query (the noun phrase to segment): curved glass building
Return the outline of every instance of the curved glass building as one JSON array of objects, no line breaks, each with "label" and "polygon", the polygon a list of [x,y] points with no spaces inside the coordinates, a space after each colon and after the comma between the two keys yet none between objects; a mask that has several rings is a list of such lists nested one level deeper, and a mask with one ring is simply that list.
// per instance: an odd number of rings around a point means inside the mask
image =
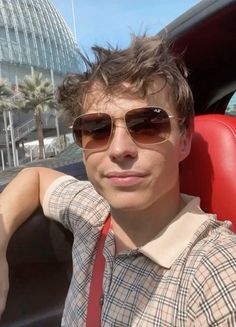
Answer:
[{"label": "curved glass building", "polygon": [[53,78],[56,84],[60,81],[62,76],[68,72],[76,72],[80,70],[80,63],[78,58],[76,41],[64,20],[49,0],[0,0],[0,78],[6,78],[13,84],[18,84],[25,75],[30,73],[32,69],[43,72],[46,78]]},{"label": "curved glass building", "polygon": [[[34,71],[42,72],[44,77],[52,81],[55,86],[60,84],[65,74],[71,72],[79,72],[82,68],[79,60],[77,44],[73,35],[67,26],[63,18],[55,8],[50,0],[0,0],[0,79],[5,79],[9,81],[13,88],[18,87],[25,76],[30,74]],[[14,160],[14,165],[17,165],[16,157],[17,150],[19,150],[19,159],[25,160],[24,143],[37,139],[35,129],[34,114],[33,110],[28,113],[19,110],[0,113],[0,141],[1,159],[0,166],[4,167],[4,161],[9,167]],[[58,118],[55,109],[47,112],[42,113],[42,124],[44,131],[46,137],[57,135],[58,142],[60,140],[60,133],[65,134],[67,130]]]}]

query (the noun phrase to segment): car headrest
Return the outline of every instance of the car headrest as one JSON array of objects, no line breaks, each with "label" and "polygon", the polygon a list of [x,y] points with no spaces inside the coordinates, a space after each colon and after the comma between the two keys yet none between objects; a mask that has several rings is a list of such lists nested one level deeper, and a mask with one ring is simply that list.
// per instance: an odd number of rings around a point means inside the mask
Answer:
[{"label": "car headrest", "polygon": [[194,124],[195,131],[193,135],[192,146],[190,155],[180,164],[180,184],[181,192],[201,197],[201,206],[204,211],[210,213],[216,213],[219,219],[232,221],[234,230],[236,231],[236,117],[216,114],[204,115],[195,117]]}]

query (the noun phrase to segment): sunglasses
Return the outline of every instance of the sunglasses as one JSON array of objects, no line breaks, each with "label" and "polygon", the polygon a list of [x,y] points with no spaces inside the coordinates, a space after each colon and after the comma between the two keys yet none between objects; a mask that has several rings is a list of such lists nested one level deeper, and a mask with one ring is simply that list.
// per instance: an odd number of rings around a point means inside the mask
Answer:
[{"label": "sunglasses", "polygon": [[132,109],[125,113],[124,118],[115,118],[104,112],[82,114],[75,119],[73,123],[72,131],[75,143],[78,144],[81,149],[89,150],[104,149],[108,147],[112,138],[115,125],[115,120],[124,120],[128,132],[133,141],[137,144],[144,145],[150,145],[163,143],[169,138],[171,131],[171,119],[183,120],[183,119],[170,115],[164,110],[158,107],[152,106],[146,106],[148,107]]}]

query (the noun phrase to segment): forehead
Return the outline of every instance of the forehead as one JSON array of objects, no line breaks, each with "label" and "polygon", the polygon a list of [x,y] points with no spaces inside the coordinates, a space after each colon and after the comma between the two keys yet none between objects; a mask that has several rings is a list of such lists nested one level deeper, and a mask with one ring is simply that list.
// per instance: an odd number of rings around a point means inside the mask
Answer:
[{"label": "forehead", "polygon": [[168,111],[173,113],[175,111],[174,106],[173,98],[171,94],[170,89],[167,84],[161,79],[155,79],[154,83],[150,84],[147,93],[145,97],[133,92],[132,84],[127,83],[123,83],[123,84],[112,89],[112,91],[108,91],[101,83],[94,83],[86,95],[83,107],[84,108],[83,112],[104,112],[113,113],[119,111],[124,112],[134,108],[137,108],[149,105],[154,105],[162,108]]}]

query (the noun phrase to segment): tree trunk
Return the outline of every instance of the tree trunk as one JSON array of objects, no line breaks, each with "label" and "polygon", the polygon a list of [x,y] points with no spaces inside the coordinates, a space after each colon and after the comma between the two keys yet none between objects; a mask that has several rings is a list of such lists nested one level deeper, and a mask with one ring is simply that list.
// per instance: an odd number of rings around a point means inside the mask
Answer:
[{"label": "tree trunk", "polygon": [[36,107],[35,110],[35,114],[34,112],[35,118],[35,122],[37,134],[39,147],[39,159],[43,159],[44,157],[44,150],[45,152],[44,145],[44,138],[42,124],[41,115],[41,111],[39,107]]}]

